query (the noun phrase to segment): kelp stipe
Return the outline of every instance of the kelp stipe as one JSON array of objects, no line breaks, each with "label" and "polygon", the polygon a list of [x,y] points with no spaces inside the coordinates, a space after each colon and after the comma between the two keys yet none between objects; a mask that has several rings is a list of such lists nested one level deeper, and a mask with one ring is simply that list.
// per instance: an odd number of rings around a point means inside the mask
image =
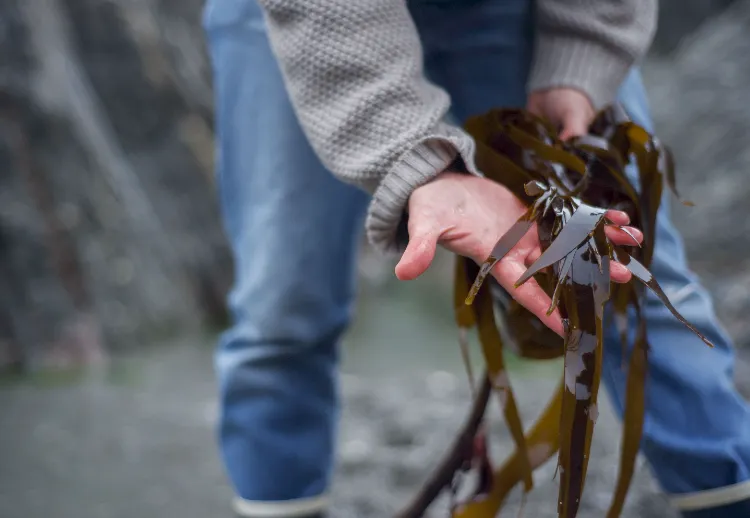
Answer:
[{"label": "kelp stipe", "polygon": [[[546,121],[523,110],[494,110],[469,120],[465,126],[477,143],[477,166],[490,179],[504,185],[529,206],[527,211],[498,242],[482,266],[462,257],[456,257],[454,300],[456,320],[465,350],[467,332],[476,327],[487,370],[480,390],[475,393],[474,407],[457,440],[418,497],[398,516],[402,518],[421,516],[440,490],[449,487],[455,492],[456,472],[477,469],[480,482],[466,502],[453,502],[452,518],[492,518],[497,516],[508,493],[521,482],[525,494],[533,489],[533,471],[557,454],[559,483],[558,514],[561,518],[575,518],[582,498],[595,422],[603,352],[603,324],[605,304],[609,303],[620,335],[628,372],[619,474],[607,518],[619,517],[632,477],[643,426],[649,344],[646,323],[641,314],[646,288],[650,289],[680,321],[711,347],[711,342],[678,313],[648,270],[653,254],[657,214],[665,184],[677,197],[673,159],[667,147],[630,119],[617,104],[601,111],[590,126],[589,134],[564,143],[553,127]],[[550,314],[557,307],[563,320],[565,338],[561,339],[509,296],[497,283],[486,281],[492,269],[528,231],[538,231],[542,254],[517,281],[517,287],[533,277],[551,298]],[[505,345],[524,358],[539,359],[564,358],[563,378],[546,408],[525,434],[504,362],[503,351]],[[499,468],[492,470],[483,433],[484,408],[494,392],[517,449]],[[629,253],[609,241],[604,231],[608,208],[627,212],[632,225],[643,230],[644,242]],[[610,281],[610,263],[613,259],[623,264],[633,274],[630,282],[618,285]],[[628,311],[632,310],[635,338],[631,349],[627,341]],[[637,189],[625,171],[628,166],[637,166]],[[502,306],[498,315],[493,314],[495,305]]]}]

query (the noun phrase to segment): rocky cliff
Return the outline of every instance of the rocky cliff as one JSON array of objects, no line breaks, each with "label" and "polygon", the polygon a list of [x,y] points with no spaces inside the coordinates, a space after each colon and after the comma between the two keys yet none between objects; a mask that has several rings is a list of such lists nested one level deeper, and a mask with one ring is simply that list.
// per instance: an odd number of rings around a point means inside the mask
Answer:
[{"label": "rocky cliff", "polygon": [[[200,22],[202,0],[3,0],[0,9],[0,221],[0,364],[21,368],[38,362],[83,363],[100,360],[107,351],[147,344],[176,329],[187,331],[224,319],[223,298],[231,279],[231,262],[221,228],[212,178],[212,88]],[[700,205],[689,211],[675,208],[695,266],[714,290],[726,323],[744,342],[749,335],[746,281],[741,272],[746,265],[745,172],[749,161],[742,135],[749,127],[743,95],[748,79],[747,2],[667,0],[661,2],[660,28],[647,72],[660,135],[676,149],[681,185]],[[390,277],[390,267],[365,255],[362,270],[366,279],[381,271]],[[732,15],[714,18],[733,3]]]}]

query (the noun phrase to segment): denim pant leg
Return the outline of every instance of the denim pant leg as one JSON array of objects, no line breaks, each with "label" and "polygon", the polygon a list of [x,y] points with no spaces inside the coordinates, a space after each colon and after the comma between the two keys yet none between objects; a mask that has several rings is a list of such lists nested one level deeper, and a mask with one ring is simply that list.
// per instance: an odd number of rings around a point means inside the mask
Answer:
[{"label": "denim pant leg", "polygon": [[232,326],[221,337],[216,357],[221,403],[220,444],[226,469],[238,495],[237,510],[245,516],[270,517],[303,515],[323,509],[332,471],[338,407],[336,375],[338,342],[350,319],[354,288],[356,254],[368,195],[336,180],[319,162],[298,125],[268,42],[261,13],[255,0],[210,0],[203,15],[214,71],[218,141],[218,178],[224,223],[235,257],[235,282],[228,301],[233,318]]},{"label": "denim pant leg", "polygon": [[[664,205],[657,218],[656,248],[651,270],[679,311],[717,345],[712,350],[676,320],[656,297],[649,294],[644,310],[648,325],[650,345],[646,414],[642,449],[663,489],[675,495],[673,501],[676,508],[697,509],[702,505],[712,517],[719,507],[743,499],[750,499],[750,411],[750,407],[737,392],[733,382],[734,345],[717,320],[710,296],[697,277],[689,269],[682,240],[669,218],[668,202],[671,194],[665,193]],[[623,411],[626,374],[622,368],[622,354],[616,330],[609,328],[604,363],[604,379],[620,415]],[[653,129],[644,88],[639,74],[633,71],[621,87],[619,97],[634,121],[649,130]],[[722,508],[720,516],[731,518],[740,516]]]}]

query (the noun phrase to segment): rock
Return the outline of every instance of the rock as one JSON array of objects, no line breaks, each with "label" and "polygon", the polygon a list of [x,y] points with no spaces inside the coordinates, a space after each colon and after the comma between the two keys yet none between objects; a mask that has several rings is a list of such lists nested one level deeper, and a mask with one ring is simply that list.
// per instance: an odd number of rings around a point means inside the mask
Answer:
[{"label": "rock", "polygon": [[[177,329],[199,329],[205,322],[220,323],[226,318],[223,301],[231,279],[232,263],[219,220],[212,175],[212,93],[210,71],[199,21],[203,0],[129,0],[5,0],[0,7],[0,42],[3,48],[0,75],[0,166],[12,173],[0,178],[0,280],[0,365],[26,366],[48,362],[90,363],[100,361],[109,351],[132,347]],[[714,101],[730,108],[740,103],[744,72],[742,17],[713,16],[727,9],[740,14],[746,2],[727,0],[668,0],[660,2],[660,26],[654,47],[656,54],[674,50],[676,41],[686,41],[673,60],[648,63],[658,121],[667,141],[676,143],[678,163],[713,171],[720,181],[704,182],[699,208],[684,220],[690,254],[720,302],[720,309],[733,334],[750,335],[744,314],[747,299],[742,280],[711,275],[704,250],[719,249],[731,268],[738,270],[744,224],[731,225],[731,237],[710,231],[720,207],[714,200],[742,200],[740,176],[722,173],[711,155],[722,157],[724,168],[741,168],[746,152],[720,136],[729,127],[742,132],[746,121],[739,112],[711,111]],[[359,269],[364,283],[379,290],[392,276],[392,263],[365,252]],[[437,267],[449,279],[452,261],[441,261]],[[681,169],[683,184],[701,176]],[[684,40],[698,26],[698,42]],[[681,97],[669,94],[676,85],[684,92]],[[704,140],[700,127],[712,133]],[[736,36],[727,37],[723,24]],[[698,127],[690,136],[680,133]],[[81,321],[90,327],[82,334]]]},{"label": "rock", "polygon": [[[26,366],[53,362],[92,363],[109,351],[149,342],[176,329],[199,329],[203,323],[225,319],[224,297],[231,278],[231,257],[224,239],[213,184],[212,157],[213,139],[210,76],[199,22],[201,2],[65,0],[6,0],[0,7],[3,59],[0,63],[0,167],[11,172],[0,177],[0,284],[0,365]],[[84,336],[91,342],[81,349],[76,339]],[[81,335],[82,320],[94,327]],[[81,356],[75,349],[90,351]]]},{"label": "rock", "polygon": [[659,0],[659,20],[657,32],[653,41],[652,52],[659,54],[668,54],[678,48],[682,41],[704,23],[725,10],[737,0]]}]

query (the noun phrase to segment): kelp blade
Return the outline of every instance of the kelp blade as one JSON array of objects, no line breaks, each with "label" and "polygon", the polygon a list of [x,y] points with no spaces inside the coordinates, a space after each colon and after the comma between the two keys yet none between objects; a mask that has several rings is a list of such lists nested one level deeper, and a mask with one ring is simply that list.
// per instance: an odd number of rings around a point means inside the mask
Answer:
[{"label": "kelp blade", "polygon": [[[456,518],[488,518],[496,516],[509,491],[521,481],[528,491],[533,481],[530,473],[559,450],[560,474],[559,515],[564,518],[575,518],[584,486],[596,413],[596,404],[601,373],[603,303],[611,297],[624,351],[627,345],[626,320],[629,308],[638,309],[642,282],[651,289],[672,313],[710,346],[710,341],[678,313],[647,269],[652,259],[656,233],[656,216],[660,207],[665,182],[677,197],[672,156],[658,140],[632,121],[618,104],[598,113],[587,136],[563,143],[549,123],[522,110],[494,110],[469,120],[465,127],[477,143],[476,164],[486,177],[505,186],[531,208],[508,235],[502,236],[478,278],[478,267],[467,259],[459,258],[454,303],[457,323],[462,330],[478,326],[484,356],[498,393],[507,393],[503,410],[517,447],[513,455],[494,474],[493,488],[485,495],[478,495],[455,510]],[[502,351],[503,344],[492,314],[492,297],[484,280],[499,257],[504,256],[535,223],[543,246],[541,255],[518,280],[518,286],[533,276],[553,300],[567,324],[565,341],[556,336],[537,318],[513,301],[507,303],[502,321],[508,336],[515,338],[514,349],[525,358],[552,358],[565,355],[564,382],[535,426],[524,436],[515,400],[509,388]],[[642,432],[648,352],[645,324],[642,320],[630,358],[620,472],[608,518],[619,517],[631,478]],[[628,254],[608,243],[603,231],[606,209],[624,210],[644,235],[643,247]],[[609,285],[609,259],[617,259],[631,271],[635,279],[626,285]],[[637,166],[639,190],[635,188],[624,167]]]},{"label": "kelp blade", "polygon": [[[561,383],[555,392],[552,399],[541,415],[525,436],[525,440],[528,447],[530,464],[534,470],[547,462],[558,451],[560,442],[560,417],[562,405],[563,384]],[[522,458],[517,449],[494,474],[494,485],[490,494],[480,500],[468,502],[458,508],[452,518],[493,518],[497,516],[504,501],[512,489],[522,480],[521,473],[521,466]]]},{"label": "kelp blade", "polygon": [[576,248],[588,237],[592,234],[595,229],[601,222],[606,210],[600,208],[582,204],[577,209],[555,240],[516,282],[516,287],[520,286],[535,274],[557,262],[563,260],[570,252]]},{"label": "kelp blade", "polygon": [[624,251],[616,248],[616,255],[619,262],[625,266],[633,275],[636,278],[648,286],[651,290],[669,310],[673,315],[677,319],[703,341],[708,347],[714,347],[713,343],[694,326],[682,316],[672,304],[655,278],[646,268],[646,267]]},{"label": "kelp blade", "polygon": [[624,429],[622,439],[619,471],[612,502],[607,514],[607,518],[618,518],[622,511],[627,493],[634,473],[636,459],[640,448],[645,414],[645,384],[648,367],[648,347],[645,323],[639,310],[637,312],[639,321],[638,332],[630,360],[626,385],[625,407],[623,419]]},{"label": "kelp blade", "polygon": [[[488,371],[488,375],[499,398],[503,414],[521,458],[519,464],[526,491],[530,491],[533,486],[532,470],[528,460],[528,452],[525,440],[523,427],[504,361],[502,340],[494,319],[494,309],[489,287],[485,284],[479,291],[472,307],[475,312],[475,316],[479,332],[479,337]],[[467,264],[467,269],[476,271],[475,267]]]},{"label": "kelp blade", "polygon": [[526,213],[519,218],[514,224],[498,241],[494,247],[490,255],[482,265],[473,282],[464,303],[471,305],[483,283],[497,262],[503,259],[507,254],[528,232],[534,222],[532,218],[533,212],[530,208]]},{"label": "kelp blade", "polygon": [[564,376],[565,382],[561,420],[561,439],[559,463],[560,481],[558,504],[558,513],[561,518],[574,518],[577,514],[583,492],[595,422],[598,415],[597,404],[601,374],[603,350],[603,307],[610,295],[609,265],[606,238],[602,227],[596,227],[593,243],[585,243],[573,252],[575,256],[571,269],[571,282],[564,286],[562,315],[568,322],[565,349]]}]

